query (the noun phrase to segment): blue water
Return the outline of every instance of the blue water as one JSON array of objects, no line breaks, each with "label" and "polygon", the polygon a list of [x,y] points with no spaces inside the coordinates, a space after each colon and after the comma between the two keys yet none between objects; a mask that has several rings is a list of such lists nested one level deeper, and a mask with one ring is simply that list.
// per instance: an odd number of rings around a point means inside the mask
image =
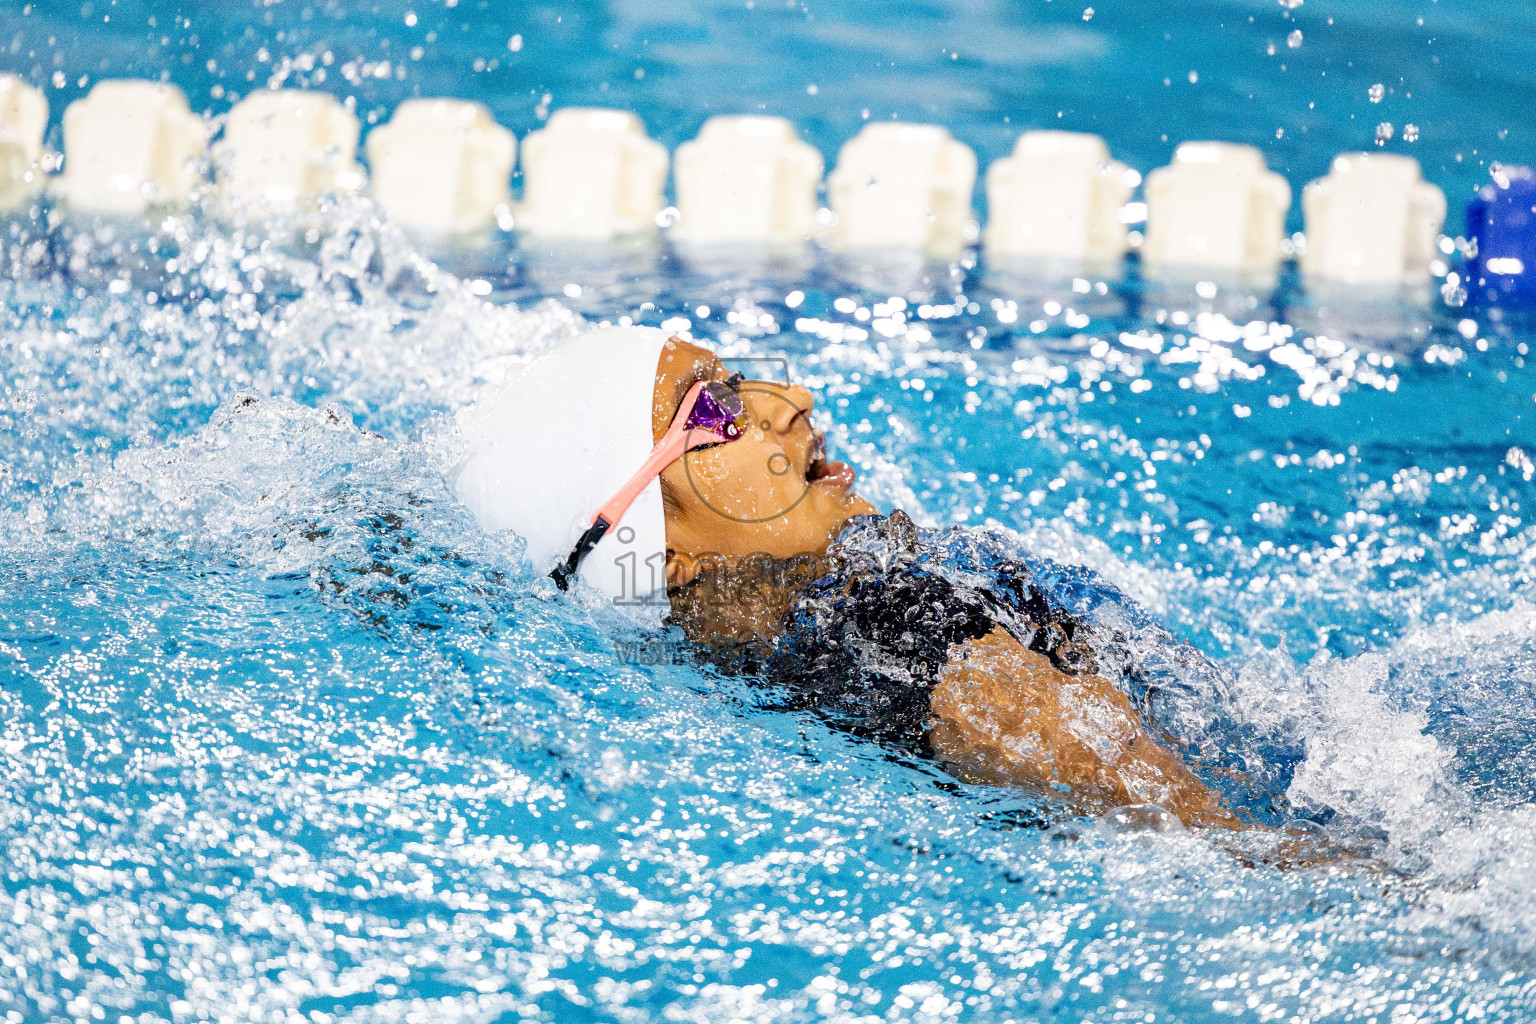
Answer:
[{"label": "blue water", "polygon": [[[1530,324],[1452,305],[1348,307],[1285,282],[1277,299],[1012,281],[973,261],[949,268],[690,263],[668,252],[429,251],[394,231],[362,200],[332,209],[309,245],[187,214],[143,231],[25,218],[5,224],[0,358],[0,1012],[14,1020],[339,1020],[1524,1021],[1536,1016],[1536,540],[1523,508],[1536,498]],[[513,538],[485,536],[443,483],[460,450],[452,413],[530,354],[594,321],[625,317],[687,331],[735,354],[783,354],[835,419],[833,446],[858,464],[870,498],[930,525],[993,525],[1039,556],[1091,567],[1229,670],[1244,714],[1306,750],[1289,790],[1382,867],[1278,871],[1196,835],[1125,834],[1076,821],[1041,830],[1022,796],[956,782],[937,768],[773,707],[773,695],[687,665],[626,665],[634,632],[599,606],[547,600]],[[0,9],[0,64],[48,86],[55,117],[99,77],[164,71],[211,113],[274,77],[354,96],[365,119],[416,93],[478,97],[521,136],[552,106],[590,101],[634,108],[665,143],[685,140],[708,114],[758,108],[790,116],[829,157],[865,116],[939,120],[990,161],[1031,125],[1092,129],[1144,172],[1189,136],[1256,142],[1299,189],[1338,149],[1368,147],[1383,120],[1458,209],[1495,160],[1536,159],[1529,123],[1536,13],[1499,3],[1120,3],[916,4],[416,5],[307,4],[173,6],[96,1]]]}]

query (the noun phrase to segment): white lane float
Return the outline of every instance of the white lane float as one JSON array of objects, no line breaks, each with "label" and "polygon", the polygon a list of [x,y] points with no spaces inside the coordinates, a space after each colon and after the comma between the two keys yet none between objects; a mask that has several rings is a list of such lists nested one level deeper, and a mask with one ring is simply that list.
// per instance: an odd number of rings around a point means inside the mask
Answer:
[{"label": "white lane float", "polygon": [[17,76],[0,73],[0,213],[11,212],[24,208],[41,189],[45,178],[43,139],[48,119],[48,104],[43,93]]},{"label": "white lane float", "polygon": [[600,242],[620,236],[655,231],[661,209],[669,156],[666,148],[648,137],[639,118],[629,112],[597,108],[563,108],[552,115],[546,127],[526,136],[522,149],[524,197],[516,218],[518,230],[537,237]]},{"label": "white lane float", "polygon": [[706,121],[697,138],[678,147],[675,159],[675,185],[679,217],[670,234],[684,244],[748,243],[772,246],[802,245],[816,232],[817,194],[825,162],[817,149],[800,140],[794,126],[785,118],[766,116],[716,116]]},{"label": "white lane float", "polygon": [[1045,130],[1026,132],[1017,140],[1012,155],[993,162],[986,175],[989,216],[984,238],[989,259],[1046,261],[1064,264],[1103,267],[1117,265],[1127,252],[1127,227],[1121,212],[1142,178],[1137,172],[1112,159],[1103,139],[1093,134]]},{"label": "white lane float", "polygon": [[1282,258],[1285,218],[1291,202],[1291,188],[1284,177],[1268,170],[1261,153],[1256,147],[1216,142],[1187,142],[1177,147],[1172,165],[1152,171],[1146,181],[1147,223],[1141,257],[1148,276],[1183,279],[1202,274],[1223,277],[1237,276],[1269,282],[1275,278]]},{"label": "white lane float", "polygon": [[1335,157],[1328,175],[1309,184],[1302,193],[1306,225],[1306,248],[1300,258],[1301,271],[1309,277],[1351,286],[1388,288],[1428,282],[1447,208],[1443,190],[1423,180],[1418,160],[1406,156],[1372,153],[1347,153]]},{"label": "white lane float", "polygon": [[975,153],[940,126],[882,122],[869,125],[841,148],[836,167],[828,178],[828,198],[836,219],[831,230],[830,247],[842,251],[885,249],[920,251],[935,259],[955,258],[964,249],[973,228],[971,201],[977,170]]},{"label": "white lane float", "polygon": [[58,195],[69,208],[84,213],[127,216],[140,214],[152,207],[181,207],[187,205],[192,190],[202,178],[202,160],[209,133],[205,119],[191,112],[184,94],[173,85],[140,80],[111,80],[99,82],[88,95],[67,107],[63,120],[65,159],[63,173],[57,183]]},{"label": "white lane float", "polygon": [[481,104],[450,99],[413,99],[400,104],[387,124],[372,131],[366,141],[374,199],[396,222],[412,230],[441,234],[475,233],[501,223],[510,225],[511,203],[510,180],[517,147],[513,133],[495,122],[488,108]]},{"label": "white lane float", "polygon": [[[514,209],[509,183],[518,143],[483,105],[445,98],[407,101],[367,140],[379,207],[408,228],[442,234],[475,233],[497,223],[536,238],[605,242],[628,236],[653,248],[670,156],[631,112],[566,107],[523,142],[524,198]],[[1148,279],[1274,281],[1280,262],[1291,189],[1253,146],[1189,141],[1146,180],[1146,227],[1140,255]],[[941,127],[882,121],[845,143],[827,183],[833,251],[919,253],[934,259],[955,259],[977,235],[970,204],[977,170],[976,155]],[[62,207],[85,213],[127,215],[188,205],[202,183],[210,127],[173,84],[109,79],[69,106],[63,118],[64,156],[51,190]],[[991,259],[1111,269],[1127,250],[1126,203],[1139,180],[1137,172],[1112,159],[1102,138],[1078,132],[1026,132],[986,176],[991,215],[984,242]],[[802,249],[826,215],[815,202],[823,160],[786,119],[762,116],[713,117],[678,153],[676,241],[684,245],[745,243]],[[1308,280],[1359,289],[1427,283],[1440,244],[1447,200],[1411,157],[1347,152],[1304,191],[1308,241],[1298,260]],[[320,194],[360,190],[367,178],[356,160],[358,120],[329,94],[276,89],[256,93],[234,107],[215,151],[220,196],[226,204],[296,208]],[[44,148],[49,105],[43,92],[15,75],[0,74],[0,213],[24,209],[61,159]]]},{"label": "white lane float", "polygon": [[252,93],[231,109],[221,139],[213,148],[213,161],[217,170],[220,198],[227,207],[280,212],[294,211],[325,193],[350,194],[360,190],[365,177],[355,158],[360,134],[359,120],[329,93],[294,90],[265,90]]}]

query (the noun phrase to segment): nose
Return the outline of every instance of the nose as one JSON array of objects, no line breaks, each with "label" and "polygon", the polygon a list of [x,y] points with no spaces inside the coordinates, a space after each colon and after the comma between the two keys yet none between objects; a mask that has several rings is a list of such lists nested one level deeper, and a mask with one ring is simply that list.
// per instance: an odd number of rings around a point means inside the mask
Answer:
[{"label": "nose", "polygon": [[768,433],[780,435],[787,433],[796,417],[803,412],[808,414],[814,406],[814,398],[807,388],[799,385],[767,384],[754,394],[753,411],[758,414],[758,422]]}]

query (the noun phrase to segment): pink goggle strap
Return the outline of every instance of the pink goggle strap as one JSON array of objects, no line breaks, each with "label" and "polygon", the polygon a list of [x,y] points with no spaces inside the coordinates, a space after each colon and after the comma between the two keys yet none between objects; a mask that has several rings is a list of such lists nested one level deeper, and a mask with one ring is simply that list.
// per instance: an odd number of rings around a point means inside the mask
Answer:
[{"label": "pink goggle strap", "polygon": [[606,520],[610,528],[616,525],[640,493],[669,465],[698,445],[726,442],[730,439],[703,429],[688,429],[686,425],[705,382],[701,381],[694,384],[686,394],[667,431],[638,470],[593,517],[593,524],[599,519]]},{"label": "pink goggle strap", "polygon": [[567,561],[557,566],[550,574],[561,590],[566,590],[581,561],[611,528],[615,527],[628,509],[649,484],[669,465],[697,446],[729,442],[731,438],[698,428],[688,429],[687,423],[705,383],[701,381],[694,384],[686,394],[664,436],[638,470],[597,512]]}]

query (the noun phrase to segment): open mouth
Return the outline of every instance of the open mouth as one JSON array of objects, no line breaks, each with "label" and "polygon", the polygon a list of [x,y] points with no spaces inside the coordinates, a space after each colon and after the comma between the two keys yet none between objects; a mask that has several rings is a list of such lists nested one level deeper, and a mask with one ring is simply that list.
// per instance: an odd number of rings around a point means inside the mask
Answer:
[{"label": "open mouth", "polygon": [[845,462],[827,459],[825,439],[824,435],[817,431],[813,436],[807,462],[806,479],[810,484],[822,484],[842,488],[851,487],[857,477],[853,468]]}]

